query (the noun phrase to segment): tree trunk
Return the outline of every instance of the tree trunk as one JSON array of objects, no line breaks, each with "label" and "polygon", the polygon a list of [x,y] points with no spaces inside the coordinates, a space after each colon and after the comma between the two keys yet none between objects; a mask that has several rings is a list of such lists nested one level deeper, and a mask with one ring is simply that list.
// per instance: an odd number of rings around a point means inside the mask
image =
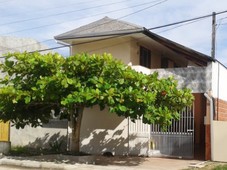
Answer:
[{"label": "tree trunk", "polygon": [[84,107],[78,107],[74,109],[75,110],[71,112],[70,124],[69,125],[71,129],[69,132],[69,139],[70,137],[69,151],[77,153],[81,152],[80,151],[80,132],[82,120]]}]

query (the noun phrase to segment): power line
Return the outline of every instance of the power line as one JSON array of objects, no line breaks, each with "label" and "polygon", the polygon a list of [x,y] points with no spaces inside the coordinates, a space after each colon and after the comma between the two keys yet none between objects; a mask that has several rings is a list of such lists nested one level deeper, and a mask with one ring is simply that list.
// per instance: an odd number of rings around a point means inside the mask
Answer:
[{"label": "power line", "polygon": [[[65,21],[67,22],[60,22],[52,24],[48,24],[36,27],[26,29],[15,31],[4,33],[4,35],[8,35],[9,34],[21,32],[31,30],[37,29],[45,27],[52,26],[64,23],[71,22],[69,21]],[[112,13],[128,9],[137,7],[142,6],[156,2],[158,1],[156,0],[157,1],[153,1],[148,3],[144,3],[137,5],[139,4],[132,6],[123,8],[115,10],[109,11],[108,14],[111,13]],[[108,13],[106,12],[102,13],[101,13],[94,15],[90,16],[81,18],[77,18],[76,20],[81,20],[86,18],[95,17],[93,16],[98,16]],[[71,20],[71,21],[75,21],[75,19]],[[154,5],[150,6],[151,7]],[[159,1],[161,0],[157,0]],[[168,0],[164,0],[166,1]],[[163,2],[162,0],[161,2]]]},{"label": "power line", "polygon": [[[165,27],[167,27],[175,25],[184,23],[200,19],[211,17],[213,14],[208,14],[210,15],[206,15],[198,17],[197,17],[190,19],[180,21],[164,25],[150,28],[147,30],[153,30]],[[227,13],[227,10],[223,11],[216,13],[216,15],[221,15],[219,14]]]},{"label": "power line", "polygon": [[39,17],[37,17],[26,19],[19,20],[11,22],[0,24],[0,26],[11,25],[11,24],[20,23],[24,22],[37,20],[45,18],[47,18],[55,16],[63,15],[77,12],[86,10],[98,8],[112,5],[117,4],[128,1],[130,0],[122,0],[124,1],[119,1],[117,2],[104,4],[90,7],[80,9],[68,11],[67,12],[63,12],[55,14],[47,15]]},{"label": "power line", "polygon": [[[198,20],[201,20],[212,16],[214,14],[210,14],[208,15],[202,16],[189,19],[180,21],[178,22],[176,22],[168,24],[155,27],[147,29],[149,30],[153,30],[167,27],[176,25],[188,22],[194,23],[195,22]],[[216,15],[221,15],[219,14],[227,13],[227,10],[224,11],[218,12],[217,11]],[[73,44],[70,46],[79,45],[77,44]],[[112,37],[110,38],[115,38],[119,36],[114,36],[116,37]],[[122,36],[126,36],[124,35],[119,35]],[[87,42],[85,43],[89,43],[91,42]],[[186,23],[185,25],[187,25]],[[128,33],[127,35],[129,35]]]},{"label": "power line", "polygon": [[[138,13],[149,8],[153,7],[162,3],[166,2],[168,0],[164,0],[164,1],[159,2],[150,6],[144,8],[131,13],[126,15],[119,18],[117,19],[121,19],[134,14],[137,13]],[[99,26],[110,23],[111,22],[113,22],[111,21],[109,22],[107,22],[102,24],[96,25]],[[41,41],[44,42],[51,41],[55,39],[47,39],[49,40]],[[19,47],[13,47],[16,48],[21,48],[26,46],[21,46]],[[35,43],[31,44],[27,44],[30,45],[34,45]],[[156,0],[157,1],[152,1],[153,3],[158,1]],[[93,26],[92,28],[88,28],[90,29],[94,28]],[[39,42],[35,44],[41,43],[41,42]],[[4,50],[0,50],[1,51],[6,51]],[[145,3],[141,4],[144,5],[144,4]],[[157,0],[159,1],[161,0]]]},{"label": "power line", "polygon": [[[115,21],[118,20],[125,18],[129,16],[140,12],[150,8],[161,4],[169,0],[162,0],[162,1],[147,7],[141,9],[126,15],[118,18],[116,19],[115,20]],[[103,25],[108,24],[114,21],[111,20],[109,21],[108,21],[98,25],[85,29],[81,30],[84,31],[85,31],[93,29],[99,27]]]},{"label": "power line", "polygon": [[[68,45],[63,45],[56,47],[40,50],[36,50],[39,52],[48,51],[61,48],[72,46],[78,45],[85,44],[93,42],[101,41],[109,39],[111,39],[124,36],[131,34],[134,34],[135,32],[133,33],[127,33],[120,35],[118,35],[106,38],[96,40],[87,42],[79,43]],[[168,24],[155,27],[147,29],[150,30],[151,30],[163,28],[171,26],[180,24],[192,21],[204,19],[208,17],[210,17],[213,15],[211,14],[203,16],[199,17],[196,17],[194,18],[181,21]],[[227,12],[227,11],[224,11],[216,13],[216,15],[222,14]],[[4,58],[5,56],[1,57],[0,58]]]},{"label": "power line", "polygon": [[[107,37],[109,38],[104,38],[96,40],[94,40],[87,42],[76,43],[69,45],[63,45],[56,47],[48,48],[34,51],[30,51],[29,53],[38,52],[50,51],[53,50],[63,48],[72,46],[85,44],[89,43],[102,41],[105,40],[112,39],[117,37],[121,37],[123,35],[115,35],[117,36]],[[3,57],[0,57],[1,58],[5,58],[5,56],[1,56]],[[126,34],[129,35],[129,34],[130,33]],[[124,35],[126,35],[125,33]]]},{"label": "power line", "polygon": [[159,33],[157,34],[165,32],[176,29],[183,26],[195,23],[196,22],[198,22],[207,18],[202,18],[204,19],[193,20],[195,21],[190,21],[190,22],[179,25],[177,24],[179,26],[176,26],[172,28],[167,29],[156,33]]},{"label": "power line", "polygon": [[[40,9],[39,10],[38,12],[33,10],[30,10],[22,11],[26,14],[30,12],[35,13],[33,12],[38,13],[43,13],[44,10],[45,12],[51,10],[55,9],[62,8],[69,6],[71,6],[75,4],[79,4],[79,5],[83,4],[90,3],[94,2],[94,0],[90,0],[88,1],[83,1],[72,3],[67,3],[67,5],[63,5],[55,7],[48,8],[44,8]],[[10,14],[2,16],[0,17],[8,17],[17,15],[18,17],[18,14],[13,14],[9,15]],[[101,0],[96,0],[95,2],[99,1],[103,1]],[[11,1],[16,1],[14,0],[13,0]]]}]

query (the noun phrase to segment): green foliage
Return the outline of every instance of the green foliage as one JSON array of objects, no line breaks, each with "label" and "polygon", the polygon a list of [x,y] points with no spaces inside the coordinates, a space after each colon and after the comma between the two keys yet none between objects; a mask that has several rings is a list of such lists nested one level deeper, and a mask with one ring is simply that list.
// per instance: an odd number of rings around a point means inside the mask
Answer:
[{"label": "green foliage", "polygon": [[130,67],[125,65],[119,61],[112,58],[110,54],[97,55],[79,54],[65,58],[57,54],[46,54],[42,55],[38,53],[28,53],[18,53],[8,54],[3,64],[0,65],[3,76],[0,81],[0,119],[6,121],[11,120],[18,128],[30,124],[35,127],[47,122],[52,112],[58,115],[69,117],[70,111],[74,108],[87,107],[91,107],[95,105],[99,105],[101,110],[108,106],[110,111],[115,113],[120,116],[129,117],[134,120],[142,116],[144,123],[158,123],[164,126],[168,126],[173,118],[178,118],[178,111],[191,104],[193,100],[190,90],[186,89],[177,89],[177,83],[173,78],[159,79],[157,73],[146,75],[135,71]]},{"label": "green foliage", "polygon": [[214,168],[212,169],[215,170],[227,170],[227,165],[220,165]]}]

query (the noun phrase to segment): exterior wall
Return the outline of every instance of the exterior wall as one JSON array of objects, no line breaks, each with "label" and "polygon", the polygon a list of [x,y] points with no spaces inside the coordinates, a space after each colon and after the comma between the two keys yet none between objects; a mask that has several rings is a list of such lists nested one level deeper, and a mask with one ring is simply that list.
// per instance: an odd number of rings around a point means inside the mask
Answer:
[{"label": "exterior wall", "polygon": [[49,143],[59,141],[57,142],[62,142],[62,149],[66,151],[67,141],[67,121],[65,120],[51,120],[48,124],[44,124],[43,127],[39,127],[33,128],[29,126],[25,126],[25,128],[23,129],[16,129],[15,127],[11,127],[10,138],[12,147],[23,146],[35,148],[50,148]]},{"label": "exterior wall", "polygon": [[215,98],[221,99],[222,100],[227,101],[227,70],[224,66],[217,62],[213,62],[212,65],[212,96]]},{"label": "exterior wall", "polygon": [[9,153],[10,147],[10,142],[8,142],[0,141],[0,154],[3,154],[1,153],[5,154]]},{"label": "exterior wall", "polygon": [[150,140],[149,134],[150,132],[150,125],[142,123],[142,120],[140,119],[136,120],[135,120],[134,124],[131,120],[129,123],[129,154],[132,155],[137,155],[146,156],[150,154],[149,148]]},{"label": "exterior wall", "polygon": [[[227,139],[227,133],[225,131],[226,128],[227,130],[227,122],[219,121],[213,121],[213,130],[215,133],[213,135],[213,146],[212,144],[213,150],[213,161],[220,161],[227,162],[227,151],[226,147]],[[223,133],[224,131],[225,133]]]},{"label": "exterior wall", "polygon": [[87,52],[92,54],[95,53],[97,54],[110,53],[116,58],[122,61],[126,64],[137,65],[139,65],[140,46],[142,46],[150,50],[151,50],[151,68],[160,68],[161,64],[161,53],[159,52],[155,49],[153,49],[152,45],[138,43],[138,40],[131,38],[115,38],[117,39],[113,39],[100,41],[78,45],[72,47],[72,55],[77,54],[75,53]]},{"label": "exterior wall", "polygon": [[215,118],[213,119],[217,120],[222,121],[227,121],[227,101],[221,99],[217,99],[217,97],[214,101],[215,107]]},{"label": "exterior wall", "polygon": [[93,53],[97,54],[110,53],[114,56],[113,57],[123,61],[125,64],[129,64],[131,61],[131,39],[129,38],[125,39],[119,38],[117,39],[113,39],[100,41],[89,43],[73,46],[72,51],[72,55],[77,54],[75,53],[87,52],[93,54]]},{"label": "exterior wall", "polygon": [[206,67],[195,67],[179,68],[159,69],[148,69],[141,66],[133,66],[134,69],[138,71],[142,72],[145,74],[150,74],[156,72],[158,72],[160,77],[166,77],[173,76],[178,82],[179,89],[180,88],[186,87],[191,89],[192,91],[192,93],[204,93],[211,90],[211,71],[210,66]]},{"label": "exterior wall", "polygon": [[214,98],[215,109],[215,113],[214,116],[215,120],[226,121],[227,121],[227,88],[226,90],[227,84],[227,68],[224,67],[224,66],[217,62],[213,63],[212,64],[212,95]]},{"label": "exterior wall", "polygon": [[109,113],[107,109],[103,110],[105,111],[100,111],[99,107],[97,106],[96,106],[92,108],[86,108],[84,111],[83,120],[82,118],[81,135],[81,139],[80,137],[81,144],[80,148],[82,152],[84,152],[92,154],[97,154],[99,155],[107,151],[117,155],[124,155],[128,153],[128,120],[123,117],[120,117],[113,113]]},{"label": "exterior wall", "polygon": [[[210,120],[213,122],[209,122],[210,126],[207,126],[207,134],[206,132],[208,147],[207,145],[207,150],[208,152],[210,147],[210,154],[208,158],[212,159],[214,161],[223,161],[227,162],[227,150],[226,148],[227,136],[224,130],[222,130],[227,128],[227,89],[226,91],[227,83],[227,68],[218,62],[213,62],[210,64],[212,67],[212,87],[210,93],[213,99],[214,111],[214,120]],[[207,117],[210,117],[210,108],[207,112]],[[208,103],[208,108],[210,104],[211,103]]]}]

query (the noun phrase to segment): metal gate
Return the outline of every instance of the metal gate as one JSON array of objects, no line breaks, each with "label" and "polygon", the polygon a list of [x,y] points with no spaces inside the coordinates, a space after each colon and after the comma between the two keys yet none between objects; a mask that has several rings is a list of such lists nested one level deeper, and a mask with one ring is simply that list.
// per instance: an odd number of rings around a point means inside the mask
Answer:
[{"label": "metal gate", "polygon": [[168,129],[166,132],[161,131],[159,125],[151,125],[150,128],[150,151],[148,152],[152,153],[152,151],[157,151],[162,155],[167,156],[182,157],[189,158],[193,158],[194,154],[194,116],[193,107],[186,107],[180,114],[180,118],[178,121],[172,120],[172,124]]},{"label": "metal gate", "polygon": [[[137,138],[143,137],[143,139],[141,139],[142,141],[145,137],[147,138],[148,146],[147,154],[151,156],[153,155],[162,156],[184,157],[185,158],[193,158],[194,154],[194,114],[193,107],[187,107],[180,113],[180,117],[178,121],[174,120],[172,120],[172,125],[168,127],[167,131],[163,132],[160,127],[159,125],[152,124],[151,126],[143,124],[141,120],[138,120],[134,123],[131,122],[129,125],[129,134],[137,134]],[[140,135],[143,134],[142,136]]]}]

